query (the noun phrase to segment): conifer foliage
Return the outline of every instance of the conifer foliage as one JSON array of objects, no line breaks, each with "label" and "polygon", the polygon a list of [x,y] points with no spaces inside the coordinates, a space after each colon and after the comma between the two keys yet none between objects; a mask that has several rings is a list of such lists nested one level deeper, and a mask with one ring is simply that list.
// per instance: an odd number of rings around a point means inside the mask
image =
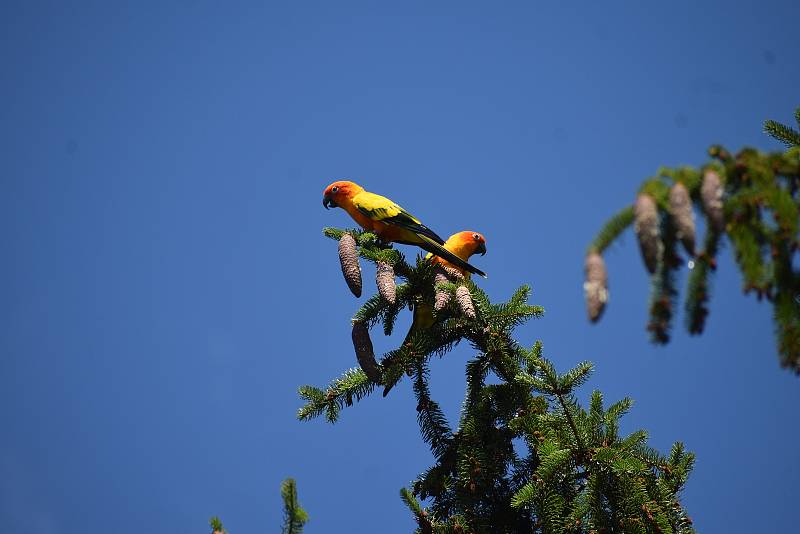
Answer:
[{"label": "conifer foliage", "polygon": [[282,528],[282,534],[301,534],[305,524],[308,520],[308,515],[305,510],[301,507],[298,501],[296,484],[293,478],[288,478],[281,483],[281,494],[284,505],[284,518]]},{"label": "conifer foliage", "polygon": [[[621,210],[604,225],[588,248],[587,254],[597,264],[596,255],[601,255],[630,225],[634,225],[645,265],[651,276],[649,331],[653,342],[664,345],[669,341],[678,290],[675,279],[676,272],[685,264],[689,267],[685,304],[685,324],[691,335],[700,334],[704,330],[711,288],[711,276],[717,267],[717,255],[725,235],[731,246],[743,280],[743,291],[772,303],[780,364],[800,374],[800,272],[797,267],[798,235],[798,214],[800,210],[800,145],[783,152],[765,153],[748,147],[733,155],[721,146],[712,146],[709,150],[711,160],[701,167],[661,168],[641,185],[634,204]],[[769,120],[764,128],[788,145],[800,144],[800,133]],[[603,308],[598,309],[595,285],[589,278],[584,285],[590,320],[597,321]],[[695,251],[695,212],[704,220],[705,235]],[[682,259],[677,245],[682,242],[689,260]],[[800,125],[800,108],[796,116]]]},{"label": "conifer foliage", "polygon": [[[764,124],[764,128],[765,132],[772,136],[772,137],[790,147],[795,147],[800,146],[800,132],[789,126],[773,120],[767,120]],[[800,106],[795,111],[795,121],[800,129]]]},{"label": "conifer foliage", "polygon": [[[299,409],[298,418],[306,421],[320,416],[335,423],[343,410],[372,393],[377,386],[393,384],[408,373],[416,401],[417,418],[423,440],[430,446],[435,463],[399,494],[413,515],[420,533],[598,533],[602,532],[693,533],[691,521],[678,500],[695,458],[678,442],[666,457],[648,447],[644,430],[622,436],[618,419],[632,407],[628,398],[606,406],[599,390],[592,393],[588,410],[579,404],[575,390],[591,376],[592,364],[585,362],[560,375],[544,356],[541,342],[527,349],[512,338],[514,328],[543,314],[543,308],[528,303],[529,287],[521,286],[506,303],[494,304],[483,291],[468,280],[451,281],[438,277],[432,263],[420,257],[411,266],[397,250],[385,248],[370,233],[325,229],[325,235],[337,240],[346,235],[354,236],[361,258],[389,263],[403,283],[397,285],[394,303],[375,294],[354,315],[353,322],[374,331],[379,324],[386,336],[392,333],[397,316],[408,306],[434,307],[438,293],[447,292],[451,297],[434,315],[432,327],[410,331],[400,347],[385,354],[374,369],[351,368],[323,389],[307,385],[298,389],[306,404]],[[442,357],[461,342],[471,345],[476,355],[466,363],[466,392],[458,426],[452,429],[439,404],[432,397],[428,382],[433,356]],[[471,310],[458,303],[459,288],[466,288],[472,304]]]},{"label": "conifer foliage", "polygon": [[227,530],[224,527],[219,517],[214,516],[209,519],[209,524],[212,530],[212,534],[227,534]]},{"label": "conifer foliage", "polygon": [[[309,519],[307,512],[301,507],[298,501],[296,484],[293,478],[287,478],[281,484],[281,495],[283,502],[283,521],[281,527],[282,534],[302,534],[305,525]],[[221,519],[216,516],[210,517],[209,524],[213,534],[228,534],[228,532],[223,526]]]}]

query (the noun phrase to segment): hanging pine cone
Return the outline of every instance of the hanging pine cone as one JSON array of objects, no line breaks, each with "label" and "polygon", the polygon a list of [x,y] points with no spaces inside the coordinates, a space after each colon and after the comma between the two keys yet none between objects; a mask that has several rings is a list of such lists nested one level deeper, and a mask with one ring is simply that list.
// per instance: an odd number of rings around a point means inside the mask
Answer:
[{"label": "hanging pine cone", "polygon": [[370,380],[376,383],[380,383],[381,379],[381,372],[375,358],[373,346],[369,334],[369,329],[365,323],[358,321],[353,323],[352,334],[352,340],[359,365]]},{"label": "hanging pine cone", "polygon": [[473,302],[469,291],[467,287],[463,285],[457,287],[455,295],[460,308],[464,315],[470,318],[474,318],[476,316]]},{"label": "hanging pine cone", "polygon": [[393,265],[378,260],[377,265],[376,282],[379,293],[383,299],[390,304],[394,304],[396,301],[396,285]]},{"label": "hanging pine cone", "polygon": [[669,203],[670,213],[673,218],[677,230],[676,235],[682,242],[688,253],[693,256],[695,255],[695,224],[691,201],[688,190],[682,183],[678,182],[671,188],[669,196]]},{"label": "hanging pine cone", "polygon": [[445,308],[450,299],[450,293],[435,286],[450,281],[443,270],[437,268],[434,279],[435,291],[435,297],[434,310],[438,312]]},{"label": "hanging pine cone", "polygon": [[724,231],[724,217],[722,197],[723,195],[723,188],[721,180],[718,174],[714,171],[709,169],[704,174],[703,181],[701,187],[701,197],[704,210],[710,221],[713,228],[718,232]]},{"label": "hanging pine cone", "polygon": [[647,269],[651,274],[655,272],[660,255],[662,246],[660,241],[659,230],[659,223],[657,209],[655,201],[650,195],[644,193],[638,195],[634,207],[634,227],[639,243],[642,256]]},{"label": "hanging pine cone", "polygon": [[602,256],[596,252],[592,252],[586,257],[585,264],[585,272],[586,280],[584,283],[584,290],[588,314],[590,321],[595,322],[601,317],[608,299],[607,273]]},{"label": "hanging pine cone", "polygon": [[439,268],[444,271],[449,280],[455,281],[460,280],[464,278],[463,272],[458,269],[444,265],[440,265]]},{"label": "hanging pine cone", "polygon": [[344,233],[339,241],[338,250],[342,272],[347,284],[351,291],[356,297],[360,297],[362,292],[362,283],[361,272],[355,240],[353,236],[349,233]]}]

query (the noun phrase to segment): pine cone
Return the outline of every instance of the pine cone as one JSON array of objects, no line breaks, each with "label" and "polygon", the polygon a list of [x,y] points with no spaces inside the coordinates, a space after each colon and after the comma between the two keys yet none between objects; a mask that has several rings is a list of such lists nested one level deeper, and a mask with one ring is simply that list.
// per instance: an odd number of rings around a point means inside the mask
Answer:
[{"label": "pine cone", "polygon": [[647,269],[651,274],[655,272],[661,253],[662,246],[659,235],[659,223],[657,209],[655,201],[650,195],[644,193],[638,195],[634,207],[634,216],[635,214],[634,227],[639,243],[642,256]]},{"label": "pine cone", "polygon": [[381,373],[375,358],[373,346],[369,334],[368,326],[363,322],[358,321],[353,323],[352,334],[352,340],[359,365],[370,380],[376,383],[380,383],[381,379]]},{"label": "pine cone", "polygon": [[342,272],[347,284],[351,291],[356,297],[360,297],[362,292],[362,283],[361,272],[355,240],[353,236],[349,233],[344,233],[339,241],[338,250]]},{"label": "pine cone", "polygon": [[377,265],[376,282],[380,296],[390,304],[394,304],[396,301],[396,285],[393,265],[378,260]]},{"label": "pine cone", "polygon": [[[445,308],[450,299],[450,292],[437,288],[435,290],[435,297],[434,310],[438,312]],[[437,269],[434,280],[435,286],[450,281],[443,270]]]},{"label": "pine cone", "polygon": [[464,277],[463,273],[458,269],[443,265],[438,266],[446,275],[449,279],[454,281],[463,279]]},{"label": "pine cone", "polygon": [[669,200],[670,212],[676,226],[676,235],[682,242],[687,251],[690,255],[695,256],[695,224],[691,201],[688,190],[682,183],[678,182],[670,189]]},{"label": "pine cone", "polygon": [[474,318],[476,316],[473,302],[469,291],[467,287],[461,284],[456,290],[456,299],[464,315],[470,318]]},{"label": "pine cone", "polygon": [[602,256],[596,252],[592,252],[586,257],[585,264],[585,272],[586,280],[584,284],[584,290],[588,314],[590,321],[595,322],[601,317],[608,299],[607,273]]},{"label": "pine cone", "polygon": [[707,170],[704,175],[701,190],[701,197],[704,210],[710,221],[713,228],[718,232],[724,231],[724,217],[722,197],[723,195],[723,188],[721,180],[718,174],[712,170]]}]

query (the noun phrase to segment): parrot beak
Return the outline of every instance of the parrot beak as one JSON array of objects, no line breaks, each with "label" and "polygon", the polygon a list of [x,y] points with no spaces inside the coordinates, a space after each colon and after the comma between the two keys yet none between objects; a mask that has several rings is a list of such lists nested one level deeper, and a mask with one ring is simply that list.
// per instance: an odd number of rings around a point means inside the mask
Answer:
[{"label": "parrot beak", "polygon": [[338,206],[329,195],[324,195],[322,203],[325,208],[325,209],[329,209],[331,207],[338,207]]},{"label": "parrot beak", "polygon": [[479,243],[478,247],[476,249],[476,253],[480,253],[482,256],[486,254],[487,251],[485,243]]}]

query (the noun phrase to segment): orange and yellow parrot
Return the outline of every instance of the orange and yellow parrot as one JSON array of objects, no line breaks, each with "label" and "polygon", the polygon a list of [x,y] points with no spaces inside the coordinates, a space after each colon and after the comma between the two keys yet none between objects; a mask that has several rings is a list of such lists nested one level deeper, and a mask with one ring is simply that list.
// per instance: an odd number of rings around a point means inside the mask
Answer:
[{"label": "orange and yellow parrot", "polygon": [[485,273],[471,265],[459,255],[447,249],[443,239],[408,212],[388,198],[366,191],[359,185],[349,181],[335,181],[324,190],[323,205],[326,209],[333,207],[341,207],[365,230],[375,233],[383,242],[394,242],[410,245],[415,245],[448,262],[463,272],[474,273],[486,277]]},{"label": "orange and yellow parrot", "polygon": [[[475,253],[486,254],[485,238],[480,233],[469,231],[463,231],[452,235],[448,239],[443,245],[446,250],[454,254],[465,262]],[[426,257],[434,263],[448,268],[457,270],[464,278],[469,278],[470,273],[458,265],[440,257],[429,253]]]},{"label": "orange and yellow parrot", "polygon": [[[469,231],[463,231],[450,236],[444,245],[445,250],[454,254],[465,262],[475,253],[486,254],[485,238],[480,233]],[[431,304],[420,299],[414,305],[413,321],[403,343],[408,342],[416,332],[430,328],[435,322]],[[436,264],[459,271],[465,278],[469,278],[469,273],[450,262],[432,254],[428,254],[427,258]],[[399,378],[391,383],[385,385],[383,396],[385,397],[397,382]]]}]

